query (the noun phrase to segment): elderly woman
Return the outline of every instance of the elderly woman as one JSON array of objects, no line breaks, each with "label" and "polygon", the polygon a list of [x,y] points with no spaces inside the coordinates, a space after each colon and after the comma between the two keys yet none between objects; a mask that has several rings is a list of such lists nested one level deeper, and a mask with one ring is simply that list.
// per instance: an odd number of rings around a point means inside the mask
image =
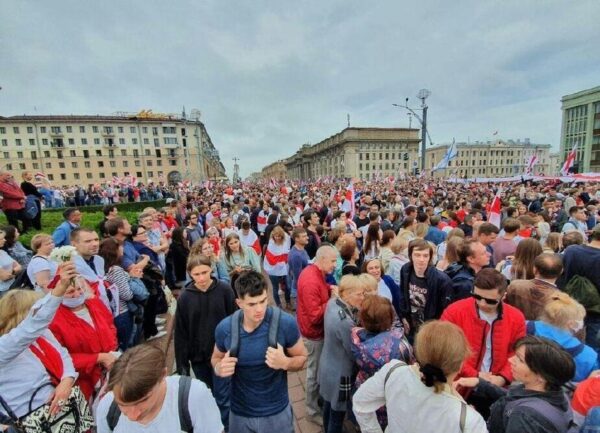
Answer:
[{"label": "elderly woman", "polygon": [[0,228],[0,297],[2,297],[8,290],[14,281],[17,274],[21,271],[21,267],[7,252],[1,249],[5,243],[5,231]]},{"label": "elderly woman", "polygon": [[[7,404],[16,418],[27,422],[27,414],[48,405],[50,414],[55,415],[62,410],[72,392],[73,385],[78,376],[68,353],[58,342],[47,328],[60,305],[66,291],[70,286],[70,281],[77,276],[74,264],[66,262],[59,270],[60,279],[53,290],[41,299],[42,293],[26,290],[13,290],[0,300],[0,395]],[[90,428],[92,419],[89,413],[81,413],[80,425],[74,427],[84,431]],[[0,406],[0,410],[3,416],[7,416],[6,407]]]},{"label": "elderly woman", "polygon": [[98,297],[90,298],[86,286],[78,284],[76,279],[75,284],[71,285],[65,293],[62,303],[50,325],[50,329],[60,344],[67,349],[73,361],[75,368],[79,375],[78,383],[86,399],[90,401],[94,398],[102,385],[102,380],[105,372],[109,371],[118,356],[116,352],[118,347],[117,336],[112,314]]},{"label": "elderly woman", "polygon": [[415,347],[417,364],[409,366],[400,361],[392,361],[385,365],[359,388],[353,398],[353,409],[362,432],[383,432],[375,412],[382,406],[386,406],[388,417],[388,427],[386,431],[410,433],[433,432],[466,432],[483,433],[487,431],[483,418],[471,407],[467,405],[460,395],[450,385],[461,369],[463,363],[470,355],[469,344],[462,330],[457,326],[448,322],[432,321],[422,326],[416,336]]},{"label": "elderly woman", "polygon": [[50,254],[54,248],[54,242],[52,237],[47,234],[36,234],[31,241],[31,246],[34,254],[27,268],[27,273],[30,280],[34,286],[34,290],[47,291],[47,287],[50,282],[55,277],[58,267],[57,263],[50,259]]},{"label": "elderly woman", "polygon": [[515,346],[515,354],[510,359],[514,381],[520,383],[507,389],[498,387],[481,378],[460,378],[455,385],[466,387],[476,387],[479,394],[485,395],[496,401],[492,404],[488,425],[489,433],[546,433],[550,432],[567,433],[572,421],[572,414],[569,403],[561,387],[575,375],[575,365],[571,355],[550,340],[530,335],[519,339]]},{"label": "elderly woman", "polygon": [[364,289],[358,277],[351,275],[347,275],[342,277],[339,287],[339,298],[332,298],[328,302],[324,318],[324,328],[325,334],[324,343],[319,363],[318,379],[320,387],[320,393],[324,401],[323,408],[323,424],[325,433],[341,433],[344,419],[351,397],[351,380],[354,363],[351,347],[351,330],[357,323],[357,314],[361,307],[364,297]]},{"label": "elderly woman", "polygon": [[242,245],[239,236],[235,233],[231,233],[226,237],[223,250],[219,262],[219,266],[222,266],[223,272],[229,275],[233,273],[239,273],[243,271],[252,269],[258,272],[262,272],[259,258],[253,249],[246,247]]},{"label": "elderly woman", "polygon": [[3,249],[15,260],[20,264],[22,268],[26,268],[31,260],[33,254],[31,250],[27,249],[19,240],[20,233],[16,227],[9,224],[2,229],[5,233],[5,244],[2,249]]},{"label": "elderly woman", "polygon": [[[355,384],[357,389],[370,377],[392,359],[400,360],[407,364],[411,364],[414,360],[412,347],[406,338],[402,328],[394,327],[395,313],[391,303],[388,299],[375,295],[365,296],[359,316],[362,327],[356,327],[352,329],[352,351],[359,369]],[[379,423],[384,430],[387,425],[387,416],[384,409],[378,412]]]},{"label": "elderly woman", "polygon": [[586,312],[584,307],[564,292],[556,291],[545,306],[539,321],[528,321],[527,326],[528,334],[544,337],[555,342],[572,355],[575,363],[575,371],[574,382],[579,382],[587,378],[591,372],[599,368],[597,351],[582,343],[575,335],[583,329]]}]

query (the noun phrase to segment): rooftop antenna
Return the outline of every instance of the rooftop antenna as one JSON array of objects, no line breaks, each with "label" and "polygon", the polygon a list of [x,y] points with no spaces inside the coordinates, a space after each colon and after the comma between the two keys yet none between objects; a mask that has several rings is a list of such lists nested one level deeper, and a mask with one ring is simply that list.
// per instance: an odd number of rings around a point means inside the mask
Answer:
[{"label": "rooftop antenna", "polygon": [[349,129],[350,125],[350,115],[348,112],[347,117],[347,126]]}]

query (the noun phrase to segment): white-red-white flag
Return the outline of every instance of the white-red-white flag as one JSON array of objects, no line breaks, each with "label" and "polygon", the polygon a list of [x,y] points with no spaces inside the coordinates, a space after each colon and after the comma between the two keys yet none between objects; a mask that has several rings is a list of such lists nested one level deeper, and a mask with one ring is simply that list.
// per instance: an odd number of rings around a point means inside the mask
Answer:
[{"label": "white-red-white flag", "polygon": [[346,202],[347,200],[350,204],[350,219],[353,219],[355,212],[355,192],[354,188],[353,183],[351,180],[350,183],[347,188],[345,196]]},{"label": "white-red-white flag", "polygon": [[45,174],[41,172],[37,172],[36,174],[35,172],[35,177],[38,178],[46,179],[47,178]]},{"label": "white-red-white flag", "polygon": [[498,189],[494,198],[492,202],[490,210],[490,214],[488,217],[488,221],[492,224],[499,228],[501,227],[501,209],[502,207],[500,195],[501,193],[501,189]]},{"label": "white-red-white flag", "polygon": [[569,170],[573,167],[576,157],[577,144],[575,144],[572,149],[569,153],[561,170],[561,174],[566,177],[569,173]]},{"label": "white-red-white flag", "polygon": [[538,160],[538,157],[535,155],[531,155],[527,162],[526,170],[526,174],[531,174],[533,173],[533,169]]}]

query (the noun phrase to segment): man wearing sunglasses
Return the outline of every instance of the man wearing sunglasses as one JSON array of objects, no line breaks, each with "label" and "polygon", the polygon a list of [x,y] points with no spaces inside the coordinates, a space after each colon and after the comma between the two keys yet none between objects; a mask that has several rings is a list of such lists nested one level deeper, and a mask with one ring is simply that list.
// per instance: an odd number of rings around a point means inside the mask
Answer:
[{"label": "man wearing sunglasses", "polygon": [[[503,302],[507,286],[506,278],[499,272],[491,268],[485,268],[477,273],[474,280],[474,286],[470,298],[460,300],[448,306],[441,316],[441,320],[446,320],[455,324],[463,330],[469,342],[472,353],[470,358],[466,360],[458,377],[479,377],[499,386],[508,385],[512,380],[511,366],[508,360],[514,353],[513,347],[517,340],[526,334],[525,318],[522,312],[516,308]],[[474,397],[473,405],[478,406],[477,396]],[[480,405],[485,408],[485,403]]]}]

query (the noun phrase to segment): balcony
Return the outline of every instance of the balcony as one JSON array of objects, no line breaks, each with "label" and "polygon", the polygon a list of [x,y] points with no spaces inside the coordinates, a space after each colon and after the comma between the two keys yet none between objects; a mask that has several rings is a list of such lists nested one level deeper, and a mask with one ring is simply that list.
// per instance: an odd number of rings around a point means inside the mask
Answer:
[{"label": "balcony", "polygon": [[106,127],[102,129],[101,133],[103,137],[114,137],[114,131],[112,128],[108,128]]},{"label": "balcony", "polygon": [[112,148],[116,148],[117,146],[115,140],[111,138],[105,138],[103,143],[103,147]]},{"label": "balcony", "polygon": [[61,129],[59,128],[52,128],[50,131],[49,135],[54,138],[62,138],[64,135]]},{"label": "balcony", "polygon": [[51,148],[64,148],[64,142],[62,139],[58,138],[56,139],[51,141],[50,144]]}]

